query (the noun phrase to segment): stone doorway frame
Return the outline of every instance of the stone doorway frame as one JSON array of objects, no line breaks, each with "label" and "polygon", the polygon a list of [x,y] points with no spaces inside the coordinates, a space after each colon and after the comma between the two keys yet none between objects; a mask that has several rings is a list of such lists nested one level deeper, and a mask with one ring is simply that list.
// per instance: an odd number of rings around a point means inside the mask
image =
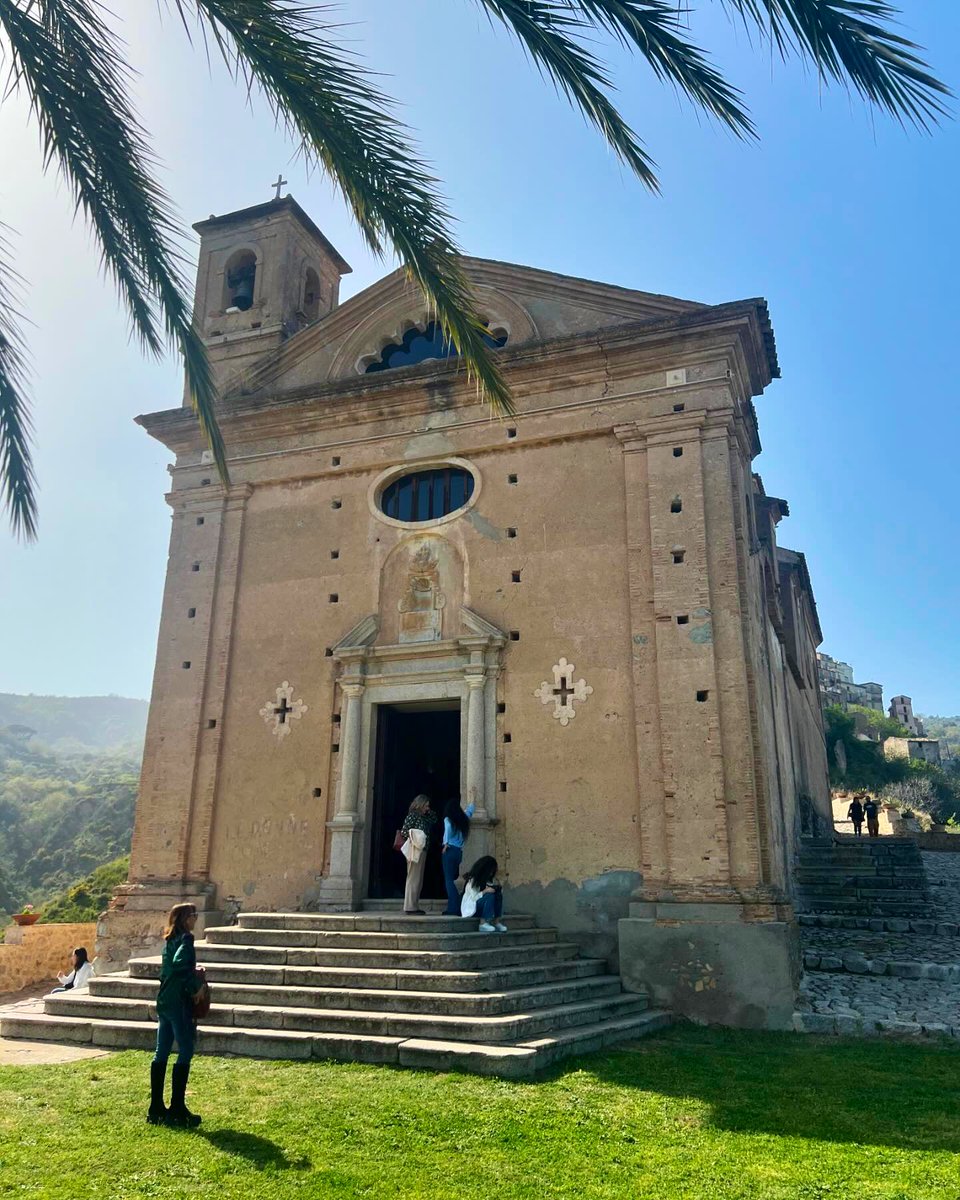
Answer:
[{"label": "stone doorway frame", "polygon": [[461,608],[461,634],[454,639],[376,646],[379,621],[374,614],[361,621],[331,650],[340,667],[337,683],[341,696],[341,733],[334,817],[326,823],[330,834],[329,872],[320,880],[319,902],[356,910],[367,896],[369,884],[370,828],[376,753],[377,708],[383,704],[426,703],[458,700],[461,713],[461,794],[464,804],[474,803],[473,827],[477,854],[492,853],[497,791],[497,687],[507,635],[465,606]]}]

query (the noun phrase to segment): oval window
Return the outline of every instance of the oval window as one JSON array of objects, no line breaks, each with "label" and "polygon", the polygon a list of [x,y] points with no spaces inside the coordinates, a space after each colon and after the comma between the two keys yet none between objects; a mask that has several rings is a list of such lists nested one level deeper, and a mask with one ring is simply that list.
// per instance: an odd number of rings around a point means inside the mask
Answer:
[{"label": "oval window", "polygon": [[458,467],[444,467],[405,475],[391,482],[381,493],[379,507],[386,516],[402,522],[421,522],[439,519],[465,506],[473,494],[474,478],[470,472]]}]

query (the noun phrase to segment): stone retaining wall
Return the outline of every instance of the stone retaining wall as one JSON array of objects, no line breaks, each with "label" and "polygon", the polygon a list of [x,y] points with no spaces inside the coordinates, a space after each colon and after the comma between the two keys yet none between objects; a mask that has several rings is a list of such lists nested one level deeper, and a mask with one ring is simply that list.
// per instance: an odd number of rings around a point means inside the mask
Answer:
[{"label": "stone retaining wall", "polygon": [[921,832],[907,834],[916,841],[920,849],[924,851],[943,851],[960,853],[960,834],[944,832]]},{"label": "stone retaining wall", "polygon": [[58,973],[65,973],[69,970],[72,951],[79,946],[85,946],[92,957],[97,927],[94,923],[73,923],[69,924],[39,924],[23,927],[14,924],[7,928],[5,938],[0,947],[0,993],[15,992],[38,983],[49,981],[54,987]]}]

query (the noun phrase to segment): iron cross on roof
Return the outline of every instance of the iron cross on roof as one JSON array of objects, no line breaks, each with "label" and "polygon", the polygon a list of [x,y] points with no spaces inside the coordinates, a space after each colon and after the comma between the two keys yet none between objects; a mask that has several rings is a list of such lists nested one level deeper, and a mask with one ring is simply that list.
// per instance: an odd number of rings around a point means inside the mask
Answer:
[{"label": "iron cross on roof", "polygon": [[282,172],[278,172],[278,180],[268,185],[276,188],[275,200],[280,200],[280,190],[282,186],[288,183],[288,181],[282,177]]}]

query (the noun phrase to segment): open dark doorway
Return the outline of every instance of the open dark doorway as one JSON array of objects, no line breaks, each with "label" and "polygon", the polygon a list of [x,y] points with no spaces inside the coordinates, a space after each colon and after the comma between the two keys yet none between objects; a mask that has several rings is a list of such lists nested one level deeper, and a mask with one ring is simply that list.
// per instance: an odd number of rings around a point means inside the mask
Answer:
[{"label": "open dark doorway", "polygon": [[445,898],[441,861],[442,815],[446,801],[460,793],[460,707],[429,708],[379,705],[378,710],[375,777],[373,792],[369,897],[384,899],[403,898],[407,859],[392,848],[395,834],[401,826],[413,797],[422,793],[429,797],[438,820],[430,839],[422,893],[424,900]]}]

